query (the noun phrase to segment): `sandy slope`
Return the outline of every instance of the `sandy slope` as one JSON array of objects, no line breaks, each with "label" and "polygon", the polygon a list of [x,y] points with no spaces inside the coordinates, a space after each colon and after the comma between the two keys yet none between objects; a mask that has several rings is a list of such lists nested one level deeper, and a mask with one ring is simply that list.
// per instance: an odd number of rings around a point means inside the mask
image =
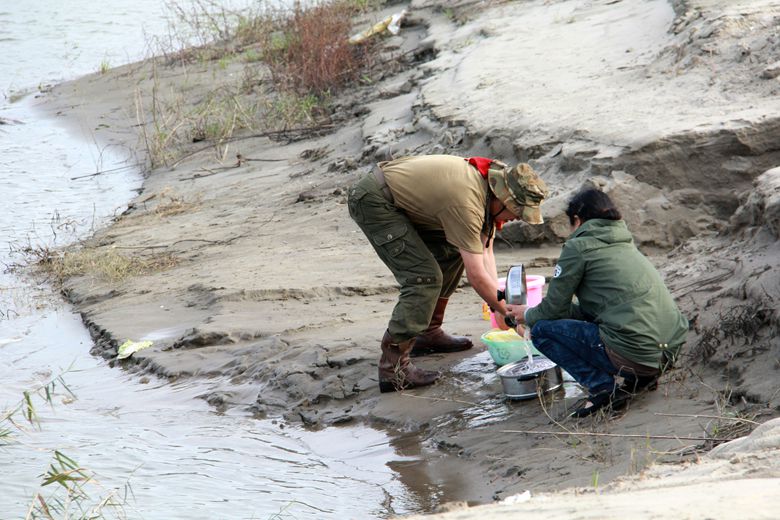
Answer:
[{"label": "sandy slope", "polygon": [[[70,280],[66,289],[98,341],[97,352],[111,359],[121,341],[151,339],[156,345],[123,363],[128,369],[173,378],[206,377],[213,389],[202,396],[217,407],[244,406],[263,416],[278,416],[316,426],[365,421],[398,433],[398,453],[421,458],[422,463],[397,468],[403,480],[435,506],[446,499],[486,503],[529,489],[535,493],[608,481],[656,462],[679,462],[713,446],[710,442],[659,437],[737,436],[748,423],[706,416],[741,413],[762,421],[778,414],[777,264],[780,217],[778,194],[780,151],[780,83],[772,71],[780,52],[780,2],[623,0],[539,1],[504,3],[411,3],[412,17],[400,35],[385,42],[397,52],[413,51],[414,65],[339,99],[337,130],[322,136],[288,142],[259,137],[235,141],[220,157],[207,147],[171,167],[152,171],[134,205],[110,227],[97,233],[87,245],[143,255],[165,252],[179,259],[174,268],[113,284],[89,276]],[[530,160],[552,187],[553,196],[543,209],[548,224],[538,229],[520,224],[505,229],[499,258],[502,268],[522,260],[535,272],[549,275],[566,228],[561,213],[565,199],[584,183],[599,184],[619,202],[638,241],[653,256],[693,325],[681,367],[666,377],[658,392],[639,397],[621,418],[559,422],[574,397],[547,402],[506,402],[484,346],[462,354],[424,358],[419,364],[444,370],[442,381],[429,389],[380,397],[376,387],[377,347],[396,293],[394,281],[346,213],[344,189],[376,160],[401,154],[430,152],[493,156],[509,162]],[[206,64],[155,68],[140,64],[58,86],[45,102],[46,109],[94,129],[106,142],[135,145],[136,95],[148,97],[154,80],[160,91],[185,84],[189,101],[241,73],[238,64],[214,71]],[[465,286],[454,295],[446,319],[448,330],[477,337],[486,330],[477,297]],[[649,438],[505,434],[505,430],[562,430],[643,435]],[[642,517],[655,518],[666,504],[650,503]],[[615,511],[645,492],[614,498]],[[604,494],[574,500],[602,507]],[[235,165],[235,153],[254,160]],[[161,211],[177,202],[180,212]],[[695,493],[722,492],[705,486]],[[443,491],[430,496],[430,483]]]}]

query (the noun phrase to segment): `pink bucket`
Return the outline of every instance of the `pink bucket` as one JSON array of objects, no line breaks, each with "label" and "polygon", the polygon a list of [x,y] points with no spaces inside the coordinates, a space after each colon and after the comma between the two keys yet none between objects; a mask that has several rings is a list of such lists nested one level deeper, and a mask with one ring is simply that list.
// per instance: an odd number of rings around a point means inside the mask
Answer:
[{"label": "pink bucket", "polygon": [[[543,289],[545,282],[545,277],[540,275],[526,275],[527,289],[527,302],[528,306],[533,307],[537,305],[541,302]],[[493,312],[490,312],[490,320],[492,328],[499,328]],[[506,278],[498,278],[499,289],[504,290],[506,283]]]}]

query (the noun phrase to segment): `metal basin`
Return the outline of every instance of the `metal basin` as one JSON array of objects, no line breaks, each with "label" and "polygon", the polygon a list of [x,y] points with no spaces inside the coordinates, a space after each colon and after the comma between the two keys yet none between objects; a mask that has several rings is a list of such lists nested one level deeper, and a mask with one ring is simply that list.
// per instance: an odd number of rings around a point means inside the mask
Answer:
[{"label": "metal basin", "polygon": [[500,377],[506,397],[513,400],[532,399],[540,393],[545,393],[553,391],[561,387],[563,383],[561,369],[552,361],[544,357],[536,356],[530,361],[526,359],[505,365],[498,369],[497,373]]}]

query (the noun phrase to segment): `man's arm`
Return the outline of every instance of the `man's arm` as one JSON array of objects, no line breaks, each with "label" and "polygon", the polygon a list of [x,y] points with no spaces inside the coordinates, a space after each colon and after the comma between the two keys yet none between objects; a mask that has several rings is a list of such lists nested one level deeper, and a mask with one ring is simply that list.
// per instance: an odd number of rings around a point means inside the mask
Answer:
[{"label": "man's arm", "polygon": [[[484,250],[482,255],[483,259],[483,264],[488,274],[491,275],[496,284],[498,284],[497,269],[496,262],[494,254],[493,245],[492,240]],[[486,241],[486,237],[483,236],[483,242]]]},{"label": "man's arm", "polygon": [[[495,270],[495,261],[492,257],[492,250],[491,253],[491,259],[486,258],[485,253],[481,254],[473,253],[460,249],[460,253],[464,263],[467,278],[470,284],[477,294],[499,315],[496,320],[499,324],[504,326],[504,317],[506,313],[506,307],[504,302],[497,299],[497,291],[498,287]],[[485,264],[492,261],[493,271],[488,271]]]}]

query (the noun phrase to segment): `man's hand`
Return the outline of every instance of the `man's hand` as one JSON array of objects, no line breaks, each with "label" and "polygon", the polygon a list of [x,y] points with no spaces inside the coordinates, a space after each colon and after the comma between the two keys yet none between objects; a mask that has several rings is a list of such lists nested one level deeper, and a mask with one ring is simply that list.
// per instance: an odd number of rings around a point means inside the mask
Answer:
[{"label": "man's hand", "polygon": [[[529,305],[507,305],[507,314],[515,318],[517,324],[516,331],[520,336],[525,337],[526,330],[525,321],[525,312]],[[529,338],[525,338],[530,340],[530,335]]]},{"label": "man's hand", "polygon": [[[506,324],[505,316],[497,312],[494,313],[497,324],[501,330],[508,330],[512,327]],[[524,337],[526,328],[523,324],[517,323],[517,319],[516,321],[517,324],[515,328],[516,331],[519,335]],[[512,306],[515,307],[520,307],[518,306]],[[507,307],[512,307],[511,305]]]},{"label": "man's hand", "polygon": [[505,316],[501,314],[498,312],[494,312],[494,314],[495,320],[498,326],[501,330],[509,330],[511,327],[507,325],[505,320]]}]

